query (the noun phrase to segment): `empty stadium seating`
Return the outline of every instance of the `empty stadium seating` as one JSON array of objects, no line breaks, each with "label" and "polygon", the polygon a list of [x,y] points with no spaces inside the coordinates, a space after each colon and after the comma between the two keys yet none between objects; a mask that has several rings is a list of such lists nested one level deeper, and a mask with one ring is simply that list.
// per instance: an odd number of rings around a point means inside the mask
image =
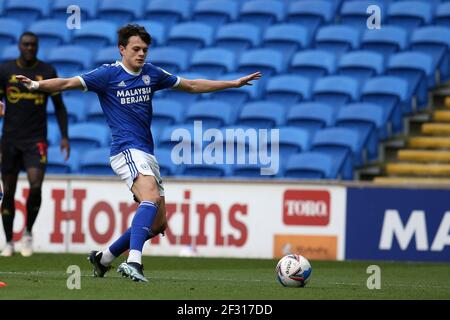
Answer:
[{"label": "empty stadium seating", "polygon": [[[51,63],[61,77],[72,77],[121,58],[117,48],[117,28],[126,23],[134,22],[145,26],[154,39],[149,51],[148,61],[182,78],[232,80],[260,70],[264,76],[252,85],[204,94],[189,94],[173,89],[154,92],[152,128],[156,153],[163,175],[176,176],[229,177],[261,178],[261,164],[222,165],[218,164],[197,164],[175,165],[170,152],[177,142],[170,138],[176,128],[184,128],[191,133],[194,120],[202,120],[203,130],[214,128],[222,132],[228,128],[280,129],[279,151],[281,155],[279,178],[316,179],[353,179],[355,170],[380,159],[379,144],[404,133],[404,120],[430,106],[429,93],[450,80],[450,2],[442,0],[357,0],[151,0],[54,0],[6,0],[0,2],[0,62],[16,59],[20,54],[17,47],[20,34],[28,30],[38,34],[40,42],[39,58]],[[110,141],[110,133],[96,95],[69,92],[63,95],[69,117],[69,132],[73,147],[73,159],[66,163],[59,152],[60,135],[51,101],[48,107],[49,173],[110,174],[108,148]],[[67,9],[71,4],[81,8],[81,29],[66,28]],[[379,6],[381,15],[381,29],[369,29],[367,8],[372,5]],[[256,147],[249,142],[241,142],[254,153]],[[437,143],[429,140],[412,139],[413,143]],[[390,166],[388,170],[420,170]]]}]

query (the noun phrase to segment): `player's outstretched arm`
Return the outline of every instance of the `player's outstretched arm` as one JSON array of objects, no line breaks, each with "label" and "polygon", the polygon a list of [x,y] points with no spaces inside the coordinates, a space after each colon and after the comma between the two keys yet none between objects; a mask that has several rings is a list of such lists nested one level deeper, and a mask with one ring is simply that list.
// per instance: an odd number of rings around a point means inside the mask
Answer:
[{"label": "player's outstretched arm", "polygon": [[20,82],[24,84],[25,87],[31,91],[38,90],[51,93],[74,89],[78,89],[82,90],[83,86],[78,77],[66,78],[56,78],[37,81],[34,81],[22,75],[17,75],[16,77]]},{"label": "player's outstretched arm", "polygon": [[241,87],[245,85],[252,85],[251,80],[258,80],[263,75],[259,72],[255,73],[251,74],[235,80],[223,81],[219,80],[215,80],[195,79],[196,80],[181,79],[180,84],[175,89],[191,93],[206,93],[231,88],[237,88]]}]

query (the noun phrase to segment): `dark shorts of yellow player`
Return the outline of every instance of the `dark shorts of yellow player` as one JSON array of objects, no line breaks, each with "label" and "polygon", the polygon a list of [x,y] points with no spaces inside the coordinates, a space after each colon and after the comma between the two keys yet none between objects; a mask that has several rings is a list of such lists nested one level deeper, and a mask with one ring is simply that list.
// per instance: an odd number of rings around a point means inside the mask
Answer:
[{"label": "dark shorts of yellow player", "polygon": [[48,145],[46,141],[22,142],[18,142],[11,139],[5,139],[3,138],[1,142],[1,170],[2,174],[14,174],[18,173],[22,170],[26,170],[28,168],[39,168],[45,170],[47,162],[47,151]]}]

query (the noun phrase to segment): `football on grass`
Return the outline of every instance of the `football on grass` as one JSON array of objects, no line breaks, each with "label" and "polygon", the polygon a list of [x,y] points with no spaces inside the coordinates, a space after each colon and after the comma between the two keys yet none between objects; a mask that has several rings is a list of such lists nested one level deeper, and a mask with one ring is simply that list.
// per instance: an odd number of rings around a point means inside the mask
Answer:
[{"label": "football on grass", "polygon": [[308,260],[303,256],[298,254],[290,254],[281,258],[278,263],[276,268],[277,278],[282,285],[286,287],[304,287],[308,282],[311,276],[312,269],[310,264]]}]

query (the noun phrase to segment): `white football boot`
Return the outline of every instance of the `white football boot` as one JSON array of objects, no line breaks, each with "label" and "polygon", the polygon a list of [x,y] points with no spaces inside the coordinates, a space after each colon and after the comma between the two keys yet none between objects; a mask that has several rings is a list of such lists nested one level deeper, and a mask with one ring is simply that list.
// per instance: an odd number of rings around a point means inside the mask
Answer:
[{"label": "white football boot", "polygon": [[33,244],[32,237],[31,233],[25,232],[23,233],[22,240],[21,255],[25,257],[30,257],[33,253]]},{"label": "white football boot", "polygon": [[6,244],[1,253],[0,256],[4,257],[8,257],[13,256],[14,252],[14,246],[12,241]]}]

